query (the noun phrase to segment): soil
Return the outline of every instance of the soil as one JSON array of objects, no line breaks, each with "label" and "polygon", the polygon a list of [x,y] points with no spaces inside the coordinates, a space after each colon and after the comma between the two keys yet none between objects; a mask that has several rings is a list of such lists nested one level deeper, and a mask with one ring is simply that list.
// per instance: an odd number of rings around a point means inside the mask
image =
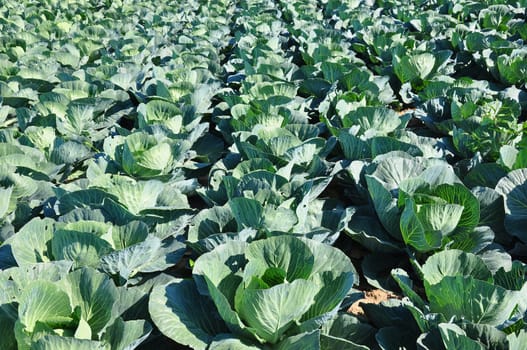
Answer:
[{"label": "soil", "polygon": [[347,312],[357,316],[364,316],[364,311],[360,305],[360,303],[369,303],[378,304],[382,302],[387,300],[396,298],[397,299],[401,298],[395,294],[379,289],[372,289],[374,290],[364,291],[364,298],[356,301],[348,308]]}]

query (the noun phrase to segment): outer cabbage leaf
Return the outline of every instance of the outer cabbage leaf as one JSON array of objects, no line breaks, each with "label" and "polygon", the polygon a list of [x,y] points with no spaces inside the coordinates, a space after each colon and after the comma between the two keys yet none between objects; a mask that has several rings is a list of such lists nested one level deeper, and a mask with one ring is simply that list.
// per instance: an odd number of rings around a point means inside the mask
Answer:
[{"label": "outer cabbage leaf", "polygon": [[48,218],[43,219],[35,218],[23,226],[9,241],[12,248],[13,255],[19,266],[23,266],[34,263],[48,261],[52,260],[52,255],[49,250],[49,243],[52,238],[55,227],[55,221]]},{"label": "outer cabbage leaf", "polygon": [[89,268],[80,269],[71,273],[62,281],[64,290],[68,292],[72,305],[80,307],[80,315],[88,324],[93,334],[97,335],[110,323],[112,315],[112,305],[116,302],[118,297],[116,288],[112,281],[104,274]]},{"label": "outer cabbage leaf", "polygon": [[109,343],[111,349],[122,350],[131,350],[136,348],[150,335],[152,328],[150,324],[144,320],[134,320],[124,321],[119,317],[110,327],[106,328],[104,335],[102,338],[108,345]]},{"label": "outer cabbage leaf", "polygon": [[499,286],[495,286],[488,282],[479,280],[469,276],[445,276],[438,283],[431,285],[425,282],[425,290],[430,303],[430,308],[432,312],[442,313],[448,319],[455,316],[464,318],[471,322],[498,326],[509,320],[513,312],[520,300],[520,294],[515,291],[509,291]]},{"label": "outer cabbage leaf", "polygon": [[46,329],[61,328],[72,328],[74,325],[73,310],[70,304],[70,299],[68,295],[56,285],[48,281],[33,281],[26,289],[18,299],[19,303],[18,313],[19,317],[15,325],[15,334],[19,349],[29,349],[34,335],[33,333],[39,333],[42,328]]},{"label": "outer cabbage leaf", "polygon": [[113,250],[109,243],[95,234],[91,233],[60,229],[55,232],[51,241],[51,245],[54,258],[57,260],[68,260],[73,261],[76,268],[87,266],[96,267],[99,265],[99,259]]},{"label": "outer cabbage leaf", "polygon": [[72,349],[85,350],[110,350],[110,346],[102,342],[91,340],[57,336],[58,335],[46,335],[38,340],[32,345],[31,349],[38,350],[68,350]]},{"label": "outer cabbage leaf", "polygon": [[444,250],[429,257],[426,262],[422,267],[422,272],[426,281],[432,285],[440,282],[443,277],[448,276],[471,276],[476,279],[484,281],[492,282],[492,274],[485,264],[483,260],[476,255],[458,250]]},{"label": "outer cabbage leaf", "polygon": [[469,338],[466,334],[458,325],[452,324],[443,323],[439,325],[439,329],[443,343],[447,349],[456,349],[479,350],[484,350],[486,347],[483,346],[483,344]]},{"label": "outer cabbage leaf", "polygon": [[496,187],[496,191],[503,195],[504,199],[505,213],[505,228],[510,234],[517,237],[524,242],[527,242],[527,236],[525,228],[527,224],[527,169],[518,169],[512,171],[504,178],[499,181]]},{"label": "outer cabbage leaf", "polygon": [[189,346],[195,349],[205,349],[211,342],[214,336],[228,331],[227,327],[221,320],[212,301],[206,297],[199,294],[195,284],[192,280],[175,279],[168,284],[155,286],[149,298],[149,312],[155,324],[165,335],[179,343]]}]

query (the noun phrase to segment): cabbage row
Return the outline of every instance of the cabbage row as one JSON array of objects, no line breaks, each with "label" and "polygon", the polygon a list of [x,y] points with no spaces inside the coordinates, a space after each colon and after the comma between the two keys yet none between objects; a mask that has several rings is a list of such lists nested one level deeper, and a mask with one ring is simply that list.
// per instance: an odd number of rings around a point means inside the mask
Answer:
[{"label": "cabbage row", "polygon": [[[0,348],[7,349],[231,349],[527,349],[527,138],[527,2],[519,1],[278,0],[102,1],[5,1],[0,3]],[[352,313],[350,307],[372,288],[388,291],[392,297],[379,303],[360,303],[363,313]]]}]

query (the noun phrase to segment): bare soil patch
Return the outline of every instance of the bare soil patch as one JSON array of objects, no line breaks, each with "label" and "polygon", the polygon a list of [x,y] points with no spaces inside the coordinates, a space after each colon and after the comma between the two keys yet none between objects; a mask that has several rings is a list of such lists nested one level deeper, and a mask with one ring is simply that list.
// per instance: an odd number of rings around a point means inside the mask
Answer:
[{"label": "bare soil patch", "polygon": [[364,316],[364,311],[360,305],[362,303],[369,303],[378,304],[384,301],[391,299],[400,299],[400,297],[393,293],[379,289],[372,289],[374,290],[364,291],[364,298],[358,300],[351,305],[347,311],[347,312],[357,316]]}]

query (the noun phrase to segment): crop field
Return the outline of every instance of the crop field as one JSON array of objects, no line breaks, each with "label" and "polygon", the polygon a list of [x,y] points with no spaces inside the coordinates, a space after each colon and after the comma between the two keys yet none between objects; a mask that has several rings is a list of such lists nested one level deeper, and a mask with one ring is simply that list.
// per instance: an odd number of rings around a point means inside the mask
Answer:
[{"label": "crop field", "polygon": [[435,350],[527,349],[527,0],[413,0],[77,0],[0,0],[0,350],[129,350],[133,349],[292,350],[377,350],[406,349]]}]

